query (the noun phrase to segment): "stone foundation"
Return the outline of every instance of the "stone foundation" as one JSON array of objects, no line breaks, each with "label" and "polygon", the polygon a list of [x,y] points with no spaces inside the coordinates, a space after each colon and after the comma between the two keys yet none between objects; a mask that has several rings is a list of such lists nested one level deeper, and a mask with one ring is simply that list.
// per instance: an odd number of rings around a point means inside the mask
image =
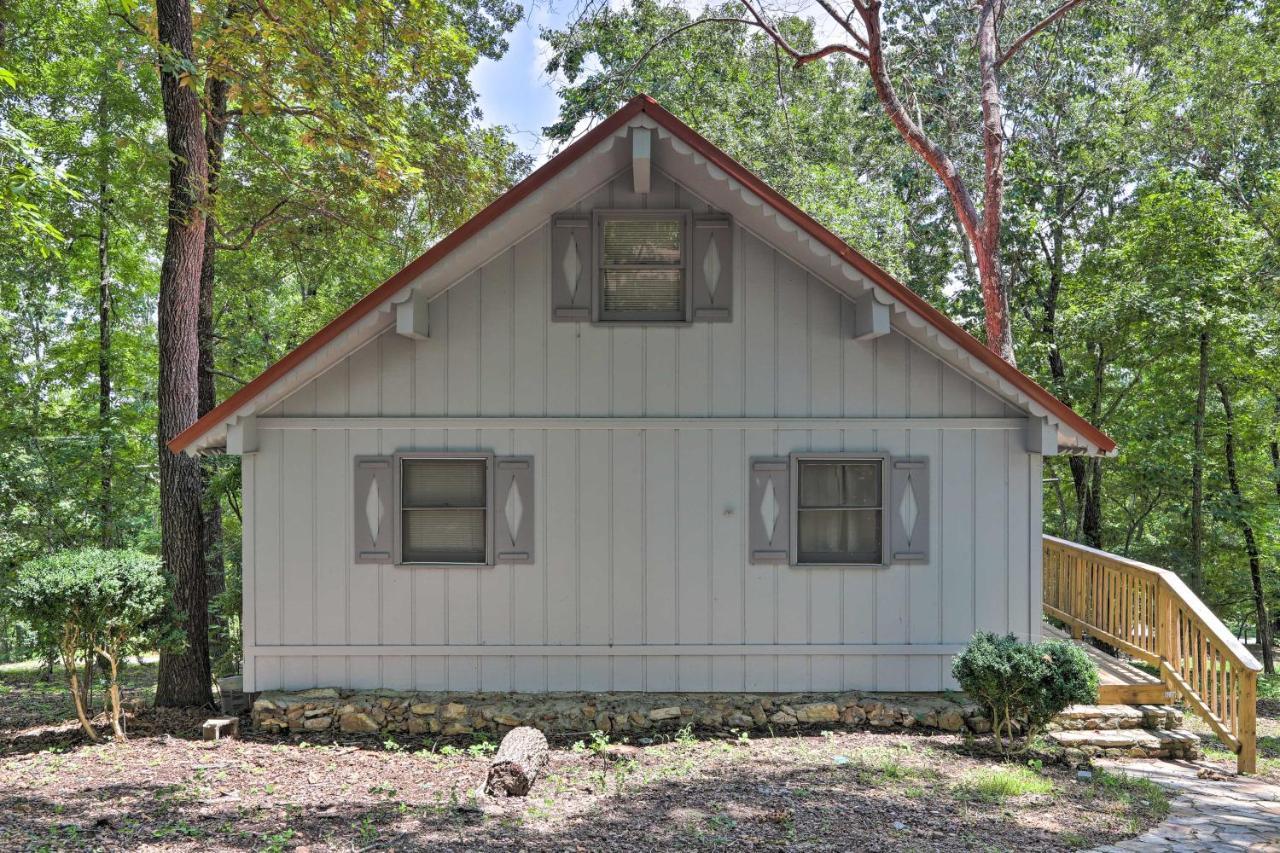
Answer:
[{"label": "stone foundation", "polygon": [[483,732],[501,734],[518,725],[535,726],[550,735],[582,735],[597,730],[614,735],[671,732],[686,726],[703,731],[784,731],[803,726],[869,726],[875,728],[927,728],[950,732],[988,733],[991,725],[980,707],[959,694],[789,694],[785,695],[604,693],[600,694],[435,694],[389,691],[352,692],[326,688],[294,692],[263,693],[252,705],[253,726],[264,731],[365,733],[455,736]]}]

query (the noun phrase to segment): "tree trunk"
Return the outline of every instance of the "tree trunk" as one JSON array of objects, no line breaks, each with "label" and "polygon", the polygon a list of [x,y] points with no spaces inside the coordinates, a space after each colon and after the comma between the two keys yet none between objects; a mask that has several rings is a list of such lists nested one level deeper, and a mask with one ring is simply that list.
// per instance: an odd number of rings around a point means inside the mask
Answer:
[{"label": "tree trunk", "polygon": [[[209,111],[204,134],[208,156],[207,213],[205,221],[200,280],[198,331],[199,364],[198,371],[198,416],[204,416],[216,406],[214,321],[213,314],[214,299],[216,239],[214,215],[228,119],[227,110],[228,82],[212,76],[205,85]],[[202,489],[204,495],[203,544],[208,580],[210,601],[215,600],[225,589],[225,562],[223,556],[222,522],[220,496],[212,494],[209,485],[214,472],[213,464],[206,462],[201,467]],[[226,637],[225,620],[219,611],[211,612],[211,657],[216,661],[225,651]]]},{"label": "tree trunk", "polygon": [[187,71],[193,61],[191,8],[188,0],[158,0],[156,7],[160,52],[161,88],[170,158],[168,217],[158,304],[159,378],[158,394],[161,549],[166,569],[172,579],[174,599],[187,639],[181,651],[161,653],[156,694],[157,706],[211,705],[211,680],[208,653],[208,590],[203,555],[200,465],[195,457],[170,452],[166,443],[196,420],[198,401],[198,323],[201,268],[204,238],[204,204],[207,176],[207,151],[202,130],[202,108]]},{"label": "tree trunk", "polygon": [[1190,513],[1191,566],[1188,584],[1197,596],[1203,596],[1203,489],[1204,427],[1208,386],[1208,367],[1210,338],[1208,328],[1203,328],[1199,335],[1199,351],[1197,397],[1193,429],[1192,494]]},{"label": "tree trunk", "polygon": [[112,202],[109,191],[110,160],[112,149],[105,91],[100,94],[97,107],[98,161],[98,224],[97,247],[98,273],[98,418],[100,478],[99,511],[99,540],[102,548],[111,548],[115,541],[112,497],[113,477],[111,405],[112,401],[111,353],[112,333],[111,319],[110,222],[110,209]]},{"label": "tree trunk", "polygon": [[496,754],[490,764],[485,787],[486,794],[493,796],[526,796],[539,775],[545,768],[549,760],[547,739],[540,730],[530,727],[522,726],[513,729],[504,737]]},{"label": "tree trunk", "polygon": [[1264,671],[1270,675],[1275,672],[1270,619],[1268,615],[1262,579],[1260,552],[1253,528],[1245,513],[1245,506],[1237,472],[1233,428],[1234,417],[1228,389],[1224,382],[1217,383],[1226,420],[1224,444],[1229,486],[1231,491],[1234,514],[1244,537],[1250,568],[1251,582],[1257,622],[1257,638],[1262,652]]},{"label": "tree trunk", "polygon": [[1005,183],[1004,162],[1003,108],[998,67],[1000,52],[998,26],[1003,14],[1003,0],[983,0],[979,10],[978,52],[981,92],[982,135],[984,154],[984,184],[981,226],[975,251],[983,297],[987,346],[1010,364],[1015,364],[1007,291],[1003,280],[1000,259],[1002,207]]}]

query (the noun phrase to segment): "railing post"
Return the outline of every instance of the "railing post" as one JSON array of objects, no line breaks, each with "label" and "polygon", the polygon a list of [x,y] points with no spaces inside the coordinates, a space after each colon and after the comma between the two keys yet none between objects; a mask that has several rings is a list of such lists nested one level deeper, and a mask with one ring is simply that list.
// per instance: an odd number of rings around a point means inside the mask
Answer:
[{"label": "railing post", "polygon": [[1251,670],[1244,670],[1241,674],[1239,704],[1239,716],[1237,734],[1240,744],[1239,752],[1237,757],[1239,774],[1256,774],[1257,749],[1256,738],[1256,707],[1257,673]]}]

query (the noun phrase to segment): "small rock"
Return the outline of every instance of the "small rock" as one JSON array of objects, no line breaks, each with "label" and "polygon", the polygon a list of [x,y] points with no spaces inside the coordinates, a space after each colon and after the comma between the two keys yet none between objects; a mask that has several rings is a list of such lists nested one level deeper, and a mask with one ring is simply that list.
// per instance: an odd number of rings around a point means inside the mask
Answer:
[{"label": "small rock", "polygon": [[671,707],[656,708],[649,711],[648,716],[648,720],[657,721],[681,717],[681,710],[679,706],[669,706]]},{"label": "small rock", "polygon": [[370,715],[360,712],[353,712],[341,716],[339,723],[341,731],[351,733],[365,733],[378,731],[379,725]]},{"label": "small rock", "polygon": [[798,721],[806,723],[838,722],[840,718],[840,711],[837,705],[831,702],[824,703],[812,703],[799,706],[796,710],[795,716]]},{"label": "small rock", "polygon": [[769,721],[778,725],[794,725],[798,722],[796,717],[784,711],[778,711],[769,717]]}]

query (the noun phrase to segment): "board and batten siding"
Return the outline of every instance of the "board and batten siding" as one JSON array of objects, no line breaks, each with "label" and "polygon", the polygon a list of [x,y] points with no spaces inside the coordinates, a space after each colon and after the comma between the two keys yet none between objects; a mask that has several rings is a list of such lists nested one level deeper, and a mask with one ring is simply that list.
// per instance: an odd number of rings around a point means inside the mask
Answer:
[{"label": "board and batten siding", "polygon": [[[818,691],[852,689],[932,691],[951,687],[950,652],[979,628],[1039,637],[1041,456],[1027,453],[1020,430],[940,429],[924,424],[911,429],[263,429],[258,453],[243,456],[245,665],[248,690],[297,689],[315,686],[462,691]],[[548,226],[525,237],[430,303],[430,338],[416,342],[388,331],[265,413],[272,416],[596,417],[1011,417],[1019,413],[896,332],[871,341],[851,341],[853,307],[820,279],[741,228],[736,229],[733,322],[645,328],[550,322]],[[535,457],[536,538],[533,564],[450,568],[359,565],[352,563],[352,457],[408,450],[484,450]],[[929,457],[932,473],[930,562],[881,568],[792,567],[748,564],[748,463],[752,457],[844,449]],[[632,193],[628,174],[583,199],[578,207],[706,207],[658,171],[647,199]]]}]

